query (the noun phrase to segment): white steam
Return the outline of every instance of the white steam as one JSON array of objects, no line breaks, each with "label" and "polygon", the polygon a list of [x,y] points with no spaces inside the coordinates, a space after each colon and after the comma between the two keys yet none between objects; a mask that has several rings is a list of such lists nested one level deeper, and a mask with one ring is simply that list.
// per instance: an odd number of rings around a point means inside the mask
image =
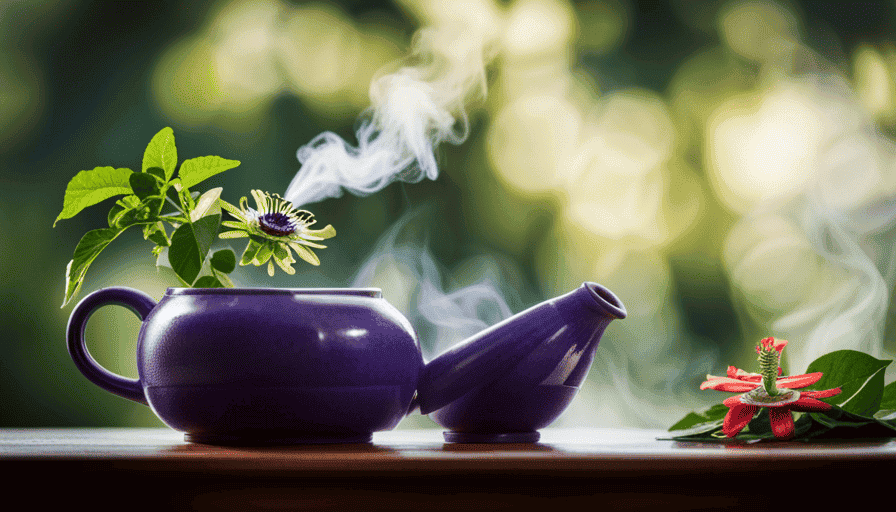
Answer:
[{"label": "white steam", "polygon": [[298,150],[297,156],[302,165],[283,196],[299,206],[341,196],[344,190],[359,196],[373,194],[395,181],[415,183],[427,178],[435,179],[439,172],[433,149],[443,142],[461,144],[468,135],[468,120],[464,108],[468,99],[485,94],[485,67],[488,50],[486,40],[466,30],[448,27],[422,31],[416,38],[413,55],[395,72],[377,77],[370,86],[371,107],[363,114],[356,134],[358,145],[353,146],[332,132],[324,132]]},{"label": "white steam", "polygon": [[[372,254],[360,268],[351,286],[356,287],[377,287],[382,289],[385,297],[411,321],[417,331],[425,357],[429,359],[482,330],[510,316],[513,312],[504,297],[517,295],[514,289],[523,285],[516,269],[502,271],[501,266],[495,258],[488,256],[477,257],[451,274],[443,272],[426,246],[419,222],[421,209],[404,214],[381,238]],[[502,293],[498,285],[500,281],[509,288]],[[472,281],[471,285],[461,286],[462,282]]]},{"label": "white steam", "polygon": [[896,259],[892,244],[896,239],[896,147],[875,126],[853,98],[844,80],[829,72],[820,72],[797,79],[807,89],[814,120],[821,128],[812,162],[813,174],[811,182],[803,192],[790,199],[760,205],[730,233],[726,254],[734,282],[746,296],[753,318],[773,329],[767,334],[791,340],[787,353],[791,372],[803,371],[811,361],[828,352],[843,349],[859,350],[881,358],[887,351],[883,336]]}]

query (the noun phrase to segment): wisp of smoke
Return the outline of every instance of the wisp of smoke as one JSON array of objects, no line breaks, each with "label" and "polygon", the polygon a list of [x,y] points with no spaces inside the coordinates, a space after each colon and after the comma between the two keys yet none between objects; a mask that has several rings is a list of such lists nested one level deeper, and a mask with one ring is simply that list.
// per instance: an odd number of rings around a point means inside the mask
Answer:
[{"label": "wisp of smoke", "polygon": [[489,45],[486,40],[456,27],[423,30],[417,35],[412,56],[396,71],[375,78],[370,87],[371,107],[361,116],[356,134],[358,145],[354,147],[333,132],[322,133],[297,151],[301,167],[283,196],[299,206],[341,196],[345,190],[360,197],[374,193],[395,181],[415,183],[427,178],[435,179],[439,172],[433,149],[443,142],[461,144],[468,135],[468,121],[464,104],[473,97],[485,95],[485,67]]},{"label": "wisp of smoke", "polygon": [[375,286],[383,289],[385,297],[412,321],[419,335],[424,355],[429,359],[478,332],[510,316],[512,312],[494,278],[486,277],[471,285],[446,292],[445,288],[455,288],[442,283],[449,281],[426,246],[416,221],[421,218],[423,210],[417,209],[406,214],[393,225],[381,238],[372,254],[361,267],[352,283],[353,287]]},{"label": "wisp of smoke", "polygon": [[[769,322],[774,335],[796,341],[788,351],[792,371],[802,371],[814,359],[830,351],[842,349],[859,350],[880,358],[885,351],[883,336],[896,255],[892,249],[896,232],[896,173],[896,146],[876,129],[873,122],[862,112],[844,80],[830,71],[823,70],[800,78],[811,89],[819,118],[824,122],[823,140],[815,157],[815,180],[812,187],[791,200],[761,206],[740,223],[749,227],[770,219],[795,227],[796,231],[763,239],[732,262],[734,275],[741,274],[739,285],[760,288],[770,285],[763,282],[763,276],[739,271],[771,253],[787,249],[796,236],[817,261],[818,271],[804,285],[806,289],[793,292],[801,299],[776,312]],[[813,266],[814,262],[804,258],[799,270]],[[793,282],[786,281],[775,287],[792,286]]]}]

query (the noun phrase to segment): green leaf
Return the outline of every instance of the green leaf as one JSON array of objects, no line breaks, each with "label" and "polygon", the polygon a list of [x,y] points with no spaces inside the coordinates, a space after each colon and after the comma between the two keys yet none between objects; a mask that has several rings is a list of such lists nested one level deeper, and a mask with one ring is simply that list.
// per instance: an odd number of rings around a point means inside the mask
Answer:
[{"label": "green leaf", "polygon": [[184,212],[191,212],[195,207],[195,202],[192,195],[188,189],[183,187],[179,187],[178,194],[178,199],[181,205]]},{"label": "green leaf", "polygon": [[202,264],[199,247],[191,224],[187,223],[182,225],[174,231],[171,237],[171,244],[168,253],[168,257],[171,267],[180,278],[189,285],[192,284],[200,272]]},{"label": "green leaf", "polygon": [[883,391],[880,405],[880,409],[885,409],[896,410],[896,381],[895,381],[884,387]]},{"label": "green leaf", "polygon": [[206,156],[187,160],[182,163],[179,172],[179,177],[183,187],[189,188],[201,182],[210,177],[240,165],[239,161],[226,159],[216,156]]},{"label": "green leaf", "polygon": [[158,195],[160,192],[160,185],[157,179],[150,174],[142,173],[132,173],[129,178],[129,182],[131,189],[136,196],[142,200],[149,196]]},{"label": "green leaf", "polygon": [[225,287],[216,277],[212,276],[203,276],[198,279],[194,285],[195,288],[221,288]]},{"label": "green leaf", "polygon": [[152,175],[158,178],[161,183],[165,183],[166,181],[165,173],[164,169],[157,167],[152,167],[143,171],[148,174]]},{"label": "green leaf", "polygon": [[54,222],[54,226],[60,220],[71,218],[85,208],[117,195],[128,194],[132,193],[128,177],[134,172],[126,168],[98,167],[91,170],[85,170],[78,173],[68,184],[65,192],[63,209]]},{"label": "green leaf", "polygon": [[221,209],[217,201],[223,189],[224,188],[218,187],[209,190],[200,196],[196,202],[195,207],[190,213],[190,217],[192,222],[196,221],[200,218],[210,214],[213,215],[221,215]]},{"label": "green leaf", "polygon": [[716,420],[695,424],[685,429],[675,429],[676,436],[662,437],[658,439],[685,440],[691,441],[704,440],[716,440],[715,433],[721,433],[723,424],[723,420]]},{"label": "green leaf", "polygon": [[192,223],[193,230],[200,249],[201,259],[204,260],[216,238],[220,227],[221,213],[211,215],[207,215]]},{"label": "green leaf", "polygon": [[851,350],[840,350],[822,356],[810,364],[806,373],[823,372],[823,377],[810,388],[813,389],[828,389],[838,387],[843,391],[839,394],[823,401],[837,405],[847,412],[869,416],[879,409],[883,392],[884,369],[893,361],[887,360],[879,360],[867,354]]},{"label": "green leaf", "polygon": [[105,247],[125,229],[110,228],[88,231],[81,239],[75,249],[73,258],[69,263],[66,270],[66,287],[63,307],[69,302],[80,289],[89,266]]},{"label": "green leaf", "polygon": [[120,227],[119,223],[126,212],[140,206],[141,202],[135,195],[128,195],[116,201],[115,205],[111,208],[107,218],[108,223],[110,227]]},{"label": "green leaf", "polygon": [[157,246],[166,247],[170,245],[170,241],[167,236],[164,225],[160,220],[155,223],[146,225],[144,228],[144,239],[146,239],[154,242]]},{"label": "green leaf", "polygon": [[[137,201],[137,204],[124,210],[115,220],[115,227],[123,228],[131,225],[152,223],[156,222],[164,200],[161,196],[150,196],[141,201]],[[137,196],[128,196],[135,198]]]},{"label": "green leaf", "polygon": [[729,408],[722,404],[717,404],[700,411],[691,412],[669,428],[669,431],[682,430],[689,429],[698,425],[705,423],[723,419],[728,412]]},{"label": "green leaf", "polygon": [[164,169],[164,180],[169,181],[173,175],[177,162],[177,153],[173,131],[169,126],[161,130],[152,138],[143,155],[142,170],[145,172],[154,167]]},{"label": "green leaf", "polygon": [[864,437],[871,437],[876,438],[896,436],[896,425],[891,425],[884,421],[869,417],[853,414],[834,406],[830,411],[811,414],[815,421],[826,426],[830,430],[815,435],[816,438],[835,438],[850,439]]},{"label": "green leaf", "polygon": [[220,198],[218,202],[220,207],[227,211],[230,215],[238,219],[245,224],[246,219],[243,215],[240,209],[233,205],[227,202]]},{"label": "green leaf", "polygon": [[184,224],[175,230],[171,238],[171,244],[168,254],[169,261],[175,273],[187,283],[191,283],[196,280],[206,256],[216,236],[220,222],[220,215],[210,215],[191,223]]},{"label": "green leaf", "polygon": [[176,179],[171,181],[166,189],[166,197],[176,205],[180,204],[179,184],[179,180]]},{"label": "green leaf", "polygon": [[217,273],[215,274],[218,279],[223,285],[224,287],[231,288],[235,287],[234,283],[233,282],[229,277],[227,274],[221,273]]},{"label": "green leaf", "polygon": [[230,249],[223,249],[215,252],[210,259],[211,267],[226,274],[234,271],[236,264],[236,260],[235,253]]},{"label": "green leaf", "polygon": [[886,409],[882,409],[872,416],[877,422],[895,430],[896,430],[896,410]]}]

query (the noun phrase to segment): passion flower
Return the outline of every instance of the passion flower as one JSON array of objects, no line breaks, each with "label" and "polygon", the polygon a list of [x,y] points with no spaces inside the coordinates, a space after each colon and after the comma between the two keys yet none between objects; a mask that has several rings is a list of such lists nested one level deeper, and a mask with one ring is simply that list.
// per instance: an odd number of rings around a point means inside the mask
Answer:
[{"label": "passion flower", "polygon": [[768,410],[772,431],[777,439],[788,439],[794,435],[794,423],[792,411],[808,412],[828,411],[832,406],[817,399],[836,395],[842,392],[840,388],[818,391],[797,391],[793,388],[802,388],[814,384],[824,375],[820,372],[787,377],[781,377],[780,356],[788,341],[770,337],[762,340],[756,348],[760,369],[759,373],[751,373],[729,366],[726,378],[707,375],[707,380],[701,384],[700,388],[735,392],[746,391],[748,392],[727,399],[722,403],[730,409],[723,420],[723,433],[729,437],[735,437],[754,417],[763,407]]},{"label": "passion flower", "polygon": [[299,210],[290,202],[275,194],[271,194],[258,190],[252,190],[251,194],[255,200],[256,208],[249,207],[247,197],[241,197],[239,208],[220,199],[221,206],[237,221],[225,221],[221,224],[234,230],[220,233],[220,238],[225,239],[249,237],[250,240],[241,258],[240,265],[252,264],[256,266],[268,264],[268,275],[273,276],[275,272],[274,263],[290,276],[296,272],[291,265],[297,261],[293,256],[293,250],[303,260],[313,265],[320,265],[320,260],[311,248],[323,249],[327,247],[315,242],[336,236],[335,230],[330,224],[319,230],[308,229],[316,222],[314,215],[306,210]]}]

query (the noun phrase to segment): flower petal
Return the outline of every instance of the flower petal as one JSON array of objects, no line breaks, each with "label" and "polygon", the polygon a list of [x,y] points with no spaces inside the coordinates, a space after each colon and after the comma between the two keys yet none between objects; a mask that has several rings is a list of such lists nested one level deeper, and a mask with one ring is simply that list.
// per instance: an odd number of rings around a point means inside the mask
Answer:
[{"label": "flower petal", "polygon": [[789,405],[791,410],[803,412],[809,412],[826,411],[832,409],[831,405],[813,398],[804,396],[801,394],[800,398],[796,401]]},{"label": "flower petal", "polygon": [[723,405],[724,405],[730,408],[742,403],[743,403],[742,399],[742,395],[737,395],[739,396],[733,396],[728,398],[723,401]]},{"label": "flower petal", "polygon": [[768,412],[772,431],[777,439],[787,439],[793,436],[794,432],[794,421],[789,407],[777,407],[775,408],[768,408]]},{"label": "flower petal", "polygon": [[825,398],[837,395],[841,392],[841,388],[833,388],[833,389],[813,391],[807,391],[801,392],[801,397],[804,396],[812,398]]},{"label": "flower petal", "polygon": [[823,374],[820,372],[815,372],[815,373],[791,376],[780,378],[776,380],[776,386],[783,388],[802,388],[813,384],[821,378]]},{"label": "flower petal", "polygon": [[[728,437],[734,437],[750,422],[758,409],[757,406],[744,404],[739,401],[731,406],[723,421],[723,433]],[[730,399],[738,399],[738,397],[732,397],[725,401],[727,406]]]},{"label": "flower petal", "polygon": [[249,237],[249,233],[242,231],[227,231],[219,234],[219,238],[223,239],[244,238]]},{"label": "flower petal", "polygon": [[756,382],[751,382],[725,377],[713,377],[707,376],[711,378],[700,385],[701,390],[709,389],[733,392],[740,392],[751,391],[760,385]]},{"label": "flower petal", "polygon": [[319,239],[326,239],[334,237],[336,233],[335,227],[334,229],[332,225],[328,225],[320,230],[306,230],[306,234],[307,233],[316,237],[319,237]]},{"label": "flower petal", "polygon": [[741,380],[753,382],[761,382],[762,378],[761,374],[755,373],[750,373],[732,366],[729,366],[727,372],[727,377],[736,379]]},{"label": "flower petal", "polygon": [[785,348],[788,343],[788,341],[782,339],[772,338],[772,342],[773,348],[779,352],[780,352]]},{"label": "flower petal", "polygon": [[304,235],[298,235],[299,238],[295,238],[291,239],[293,242],[308,246],[314,248],[323,249],[327,248],[327,246],[319,244],[303,239]]},{"label": "flower petal", "polygon": [[311,264],[316,266],[320,265],[320,261],[318,257],[312,251],[297,243],[291,242],[289,245],[296,253],[300,258]]}]

